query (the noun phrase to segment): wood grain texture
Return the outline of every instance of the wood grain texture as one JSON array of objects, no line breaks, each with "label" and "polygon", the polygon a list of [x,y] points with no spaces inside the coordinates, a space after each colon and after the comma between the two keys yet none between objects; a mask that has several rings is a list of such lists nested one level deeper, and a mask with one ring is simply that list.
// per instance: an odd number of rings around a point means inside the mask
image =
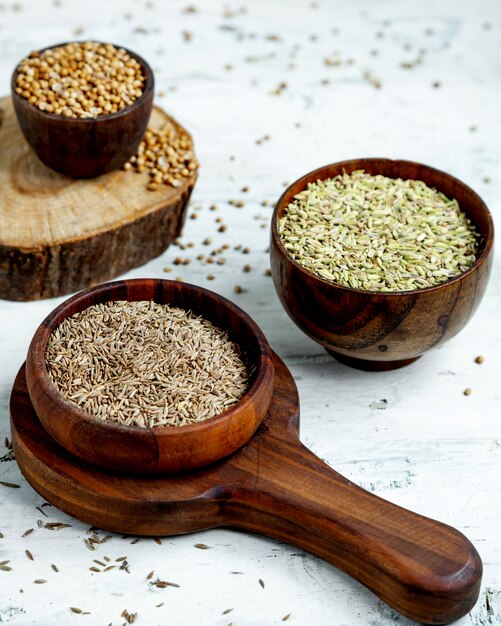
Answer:
[{"label": "wood grain texture", "polygon": [[469,612],[477,599],[483,566],[474,547],[461,533],[451,527],[396,506],[358,487],[333,470],[308,450],[298,439],[299,401],[294,380],[281,360],[275,356],[275,383],[271,405],[262,425],[248,444],[228,459],[198,471],[165,477],[132,477],[103,472],[76,459],[55,443],[43,428],[31,404],[23,366],[16,379],[11,397],[11,426],[16,458],[25,477],[43,497],[64,511],[90,524],[119,532],[146,535],[182,534],[219,526],[233,526],[257,532],[292,543],[321,557],[356,578],[399,612],[415,620],[428,624],[446,624]]},{"label": "wood grain texture", "polygon": [[[41,110],[16,93],[17,66],[12,74],[11,83],[11,94],[17,119],[25,138],[41,161],[54,170],[70,177],[95,177],[120,168],[136,151],[145,133],[152,110],[154,91],[154,78],[152,70],[145,60],[130,50],[125,51],[140,64],[145,80],[143,94],[131,105],[114,114],[100,116],[96,118],[69,118]],[[40,54],[48,49],[67,45],[65,41],[40,50]]]},{"label": "wood grain texture", "polygon": [[[244,311],[222,296],[200,287],[174,281],[147,279],[136,279],[105,284],[82,292],[65,301],[50,314],[38,328],[31,342],[26,363],[26,376],[32,402],[46,430],[67,450],[96,466],[132,473],[161,473],[192,469],[209,464],[234,452],[248,441],[260,424],[269,406],[273,385],[273,367],[271,350],[261,330]],[[249,388],[239,402],[218,415],[199,423],[178,427],[136,428],[96,419],[63,398],[49,377],[45,362],[46,346],[54,329],[66,318],[92,305],[115,300],[141,301],[148,300],[185,309],[203,317],[227,332],[230,338],[241,347],[244,360],[252,375]]]},{"label": "wood grain texture", "polygon": [[[179,188],[161,185],[156,192],[146,190],[147,174],[115,171],[91,180],[68,178],[48,168],[37,158],[24,139],[17,123],[10,98],[1,98],[0,103],[0,184],[2,191],[0,198],[0,298],[15,300],[30,300],[59,296],[108,280],[157,256],[182,232],[187,204],[197,176],[184,180]],[[170,118],[162,109],[154,107],[150,125],[157,128]]]},{"label": "wood grain texture", "polygon": [[[430,348],[439,346],[459,332],[473,315],[484,293],[490,273],[493,255],[494,227],[489,211],[479,196],[465,184],[446,173],[418,163],[376,158],[340,162],[320,168],[302,177],[289,186],[277,203],[272,220],[271,245],[271,260],[274,282],[281,301],[289,315],[300,328],[342,362],[354,367],[371,370],[388,370],[408,365]],[[457,200],[461,208],[470,218],[482,236],[479,255],[475,263],[467,272],[438,286],[417,290],[390,293],[374,292],[346,287],[320,278],[292,259],[283,246],[279,236],[277,223],[296,194],[303,190],[308,183],[361,169],[372,175],[381,174],[387,177],[420,180]]]}]

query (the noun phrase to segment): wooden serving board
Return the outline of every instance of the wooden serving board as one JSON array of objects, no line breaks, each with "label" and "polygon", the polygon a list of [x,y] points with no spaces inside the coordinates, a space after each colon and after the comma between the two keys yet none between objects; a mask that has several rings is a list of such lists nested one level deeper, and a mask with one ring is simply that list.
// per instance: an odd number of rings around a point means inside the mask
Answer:
[{"label": "wooden serving board", "polygon": [[449,526],[403,509],[360,488],[337,473],[310,452],[298,439],[299,399],[293,378],[281,360],[274,356],[276,374],[273,397],[269,411],[256,435],[232,457],[204,469],[189,473],[157,477],[144,477],[114,474],[95,469],[67,453],[46,433],[32,407],[26,385],[24,365],[16,378],[11,397],[11,426],[16,459],[28,482],[48,501],[69,514],[94,526],[123,533],[154,536],[181,534],[221,526],[239,527],[292,543],[319,556],[355,577],[391,606],[412,619],[428,624],[446,624],[466,614],[477,600],[481,579],[482,565],[476,550],[462,534]]},{"label": "wooden serving board", "polygon": [[[17,122],[10,97],[3,97],[0,103],[0,298],[24,301],[58,296],[109,280],[159,255],[180,234],[184,221],[186,207],[197,176],[185,180],[179,188],[163,185],[155,192],[147,191],[148,175],[118,170],[93,179],[71,179],[48,168],[38,159],[25,140]],[[156,128],[171,118],[160,108],[154,107],[149,125]]]}]

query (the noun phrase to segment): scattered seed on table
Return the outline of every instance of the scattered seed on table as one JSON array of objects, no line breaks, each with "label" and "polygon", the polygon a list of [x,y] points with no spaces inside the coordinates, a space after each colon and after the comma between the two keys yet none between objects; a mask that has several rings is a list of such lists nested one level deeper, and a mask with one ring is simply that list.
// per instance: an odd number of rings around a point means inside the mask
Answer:
[{"label": "scattered seed on table", "polygon": [[150,580],[153,576],[154,574],[154,570],[153,570],[147,575],[146,580]]},{"label": "scattered seed on table", "polygon": [[229,573],[236,575],[243,575],[244,573],[245,572],[236,571],[232,571]]},{"label": "scattered seed on table", "polygon": [[11,571],[12,569],[13,568],[7,565],[0,565],[0,570],[3,571]]},{"label": "scattered seed on table", "polygon": [[0,539],[3,538],[4,538],[4,536],[2,532],[0,532]]},{"label": "scattered seed on table", "polygon": [[125,561],[127,560],[127,556],[123,556],[121,557],[117,558],[116,557],[115,562],[120,562]]},{"label": "scattered seed on table", "polygon": [[10,488],[20,488],[20,485],[8,482],[2,481],[0,481],[0,485]]},{"label": "scattered seed on table", "polygon": [[105,561],[109,563],[110,562],[110,558],[106,556],[103,557]]},{"label": "scattered seed on table", "polygon": [[242,250],[243,255],[244,254],[248,254],[250,253],[250,249],[248,247],[244,247]]},{"label": "scattered seed on table", "polygon": [[484,356],[480,355],[475,358],[475,362],[478,364],[480,364],[484,363],[485,359]]},{"label": "scattered seed on table", "polygon": [[26,549],[25,552],[26,555],[32,562],[34,559],[33,555],[30,550]]},{"label": "scattered seed on table", "polygon": [[203,543],[198,543],[194,544],[194,547],[204,550],[211,549],[211,546],[208,545]]},{"label": "scattered seed on table", "polygon": [[222,615],[224,615],[228,614],[234,610],[233,608],[229,608],[222,612]]},{"label": "scattered seed on table", "polygon": [[259,583],[263,589],[265,588],[265,584],[264,582],[260,577],[259,579]]},{"label": "scattered seed on table", "polygon": [[221,225],[218,229],[218,231],[222,233],[227,231],[227,226],[223,224],[224,225]]},{"label": "scattered seed on table", "polygon": [[266,269],[264,273],[265,275],[269,277],[272,276],[272,272],[271,269]]},{"label": "scattered seed on table", "polygon": [[93,566],[89,568],[89,570],[95,572],[100,573],[101,571],[101,570],[94,566]]},{"label": "scattered seed on table", "polygon": [[103,567],[107,566],[101,561],[97,559],[94,559],[93,562]]},{"label": "scattered seed on table", "polygon": [[167,581],[157,580],[156,582],[150,583],[159,588],[165,588],[170,586],[173,587],[179,588],[180,586],[179,584]]},{"label": "scattered seed on table", "polygon": [[215,279],[215,276],[213,274],[209,274],[208,276],[207,274],[207,280],[211,281]]},{"label": "scattered seed on table", "polygon": [[250,265],[249,266],[248,264],[243,267],[243,272],[245,273],[249,273],[251,270],[252,269]]},{"label": "scattered seed on table", "polygon": [[243,291],[242,287],[240,285],[236,285],[234,288],[234,292],[238,294],[242,293]]},{"label": "scattered seed on table", "polygon": [[43,528],[43,524],[42,520],[38,519],[40,520],[37,520],[37,527],[39,528]]},{"label": "scattered seed on table", "polygon": [[463,393],[464,393],[465,396],[470,396],[472,393],[472,389],[468,387],[468,388],[465,389]]},{"label": "scattered seed on table", "polygon": [[155,608],[158,608],[164,605],[164,602],[161,603],[157,605],[155,605]]},{"label": "scattered seed on table", "polygon": [[47,516],[47,515],[43,510],[41,507],[37,506],[36,509],[40,511],[46,518]]},{"label": "scattered seed on table", "polygon": [[137,544],[139,542],[139,538],[137,538],[135,539],[130,542],[131,544],[132,545]]},{"label": "scattered seed on table", "polygon": [[155,542],[159,545],[162,545],[162,542],[160,538],[156,537],[153,538]]},{"label": "scattered seed on table", "polygon": [[22,537],[25,537],[31,534],[34,530],[33,528],[26,530],[22,535]]},{"label": "scattered seed on table", "polygon": [[74,613],[78,614],[82,614],[83,612],[80,608],[76,607],[70,607],[70,610]]},{"label": "scattered seed on table", "polygon": [[52,569],[56,572],[59,572],[59,570],[55,564],[51,564]]},{"label": "scattered seed on table", "polygon": [[290,613],[286,615],[282,618],[282,620],[283,622],[288,621],[291,616],[291,613]]},{"label": "scattered seed on table", "polygon": [[33,582],[36,584],[43,584],[47,583],[47,580],[45,579],[35,579]]}]

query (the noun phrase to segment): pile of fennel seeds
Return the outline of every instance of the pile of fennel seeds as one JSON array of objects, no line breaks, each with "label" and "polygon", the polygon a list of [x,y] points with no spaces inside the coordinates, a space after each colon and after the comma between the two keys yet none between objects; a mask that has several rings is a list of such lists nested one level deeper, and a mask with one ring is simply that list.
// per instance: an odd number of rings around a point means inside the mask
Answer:
[{"label": "pile of fennel seeds", "polygon": [[359,170],[309,184],[305,190],[296,195],[279,221],[279,234],[285,248],[297,262],[321,278],[349,287],[373,291],[397,291],[418,289],[437,285],[466,271],[476,261],[479,235],[456,201],[429,187],[423,181],[394,179],[379,175],[374,176]]}]

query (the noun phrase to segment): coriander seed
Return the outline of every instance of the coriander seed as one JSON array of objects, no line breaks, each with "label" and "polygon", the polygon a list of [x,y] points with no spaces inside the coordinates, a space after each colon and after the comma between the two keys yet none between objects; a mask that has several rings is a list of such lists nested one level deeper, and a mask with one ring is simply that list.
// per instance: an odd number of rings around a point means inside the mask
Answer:
[{"label": "coriander seed", "polygon": [[133,104],[143,93],[146,79],[139,62],[126,51],[111,44],[88,41],[70,43],[38,52],[33,52],[19,64],[15,81],[17,94],[42,111],[71,118],[95,118],[115,113]]}]

